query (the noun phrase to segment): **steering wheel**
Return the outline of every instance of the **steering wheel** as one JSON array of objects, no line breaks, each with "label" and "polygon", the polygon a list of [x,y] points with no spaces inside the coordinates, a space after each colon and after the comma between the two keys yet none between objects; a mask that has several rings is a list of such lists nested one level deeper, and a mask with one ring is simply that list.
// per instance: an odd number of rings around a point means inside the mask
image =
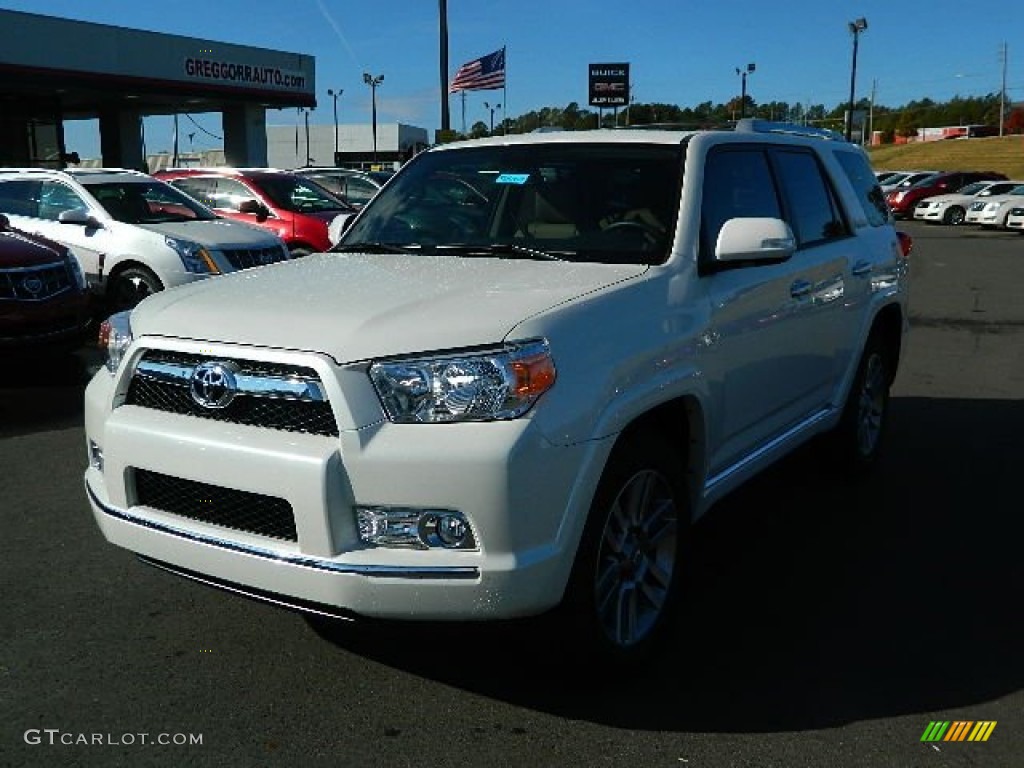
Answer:
[{"label": "steering wheel", "polygon": [[603,229],[604,232],[609,232],[618,229],[633,229],[639,231],[643,236],[645,243],[652,246],[658,245],[661,237],[652,227],[639,221],[633,220],[620,220],[610,224]]}]

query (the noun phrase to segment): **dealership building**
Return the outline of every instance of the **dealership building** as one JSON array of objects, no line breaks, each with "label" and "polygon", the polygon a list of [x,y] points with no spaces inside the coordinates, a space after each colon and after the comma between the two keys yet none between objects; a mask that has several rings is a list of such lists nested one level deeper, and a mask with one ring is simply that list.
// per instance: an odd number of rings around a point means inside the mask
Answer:
[{"label": "dealership building", "polygon": [[64,120],[98,120],[103,166],[140,168],[146,163],[142,121],[146,116],[220,112],[222,119],[225,161],[233,166],[264,166],[268,164],[266,109],[315,107],[315,61],[312,56],[5,10],[0,10],[0,28],[5,31],[0,53],[0,166],[62,167],[70,160],[64,138]]}]

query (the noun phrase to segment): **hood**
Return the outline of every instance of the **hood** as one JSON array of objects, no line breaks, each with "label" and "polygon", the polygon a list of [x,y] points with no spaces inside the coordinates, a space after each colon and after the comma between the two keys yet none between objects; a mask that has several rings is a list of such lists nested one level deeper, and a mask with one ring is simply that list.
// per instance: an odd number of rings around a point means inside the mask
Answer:
[{"label": "hood", "polygon": [[169,237],[192,241],[210,249],[251,248],[262,248],[280,245],[278,238],[266,230],[240,222],[220,218],[212,220],[200,220],[177,222],[151,223],[132,225]]},{"label": "hood", "polygon": [[63,260],[67,251],[65,247],[57,243],[13,229],[0,231],[0,268],[16,268],[37,266]]},{"label": "hood", "polygon": [[386,356],[498,343],[522,320],[569,300],[645,273],[647,266],[592,264],[450,256],[333,254],[315,255],[159,292],[138,305],[132,316],[133,334],[162,336],[327,353],[340,363]]}]

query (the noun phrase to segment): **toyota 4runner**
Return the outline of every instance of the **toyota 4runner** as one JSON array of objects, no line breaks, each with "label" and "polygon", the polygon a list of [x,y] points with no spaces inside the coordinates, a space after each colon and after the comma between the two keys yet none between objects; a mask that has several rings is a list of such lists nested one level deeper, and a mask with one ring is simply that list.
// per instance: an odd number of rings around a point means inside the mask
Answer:
[{"label": "toyota 4runner", "polygon": [[108,359],[86,392],[87,496],[106,539],[169,571],[268,601],[339,616],[423,620],[482,620],[543,614],[567,617],[566,627],[617,658],[642,654],[662,633],[680,587],[687,528],[725,494],[811,437],[827,433],[844,467],[860,471],[876,461],[885,431],[889,390],[899,362],[907,317],[909,239],[898,235],[864,152],[832,133],[747,120],[728,131],[613,130],[508,136],[436,147],[417,156],[351,222],[335,251],[158,294],[103,327]]}]

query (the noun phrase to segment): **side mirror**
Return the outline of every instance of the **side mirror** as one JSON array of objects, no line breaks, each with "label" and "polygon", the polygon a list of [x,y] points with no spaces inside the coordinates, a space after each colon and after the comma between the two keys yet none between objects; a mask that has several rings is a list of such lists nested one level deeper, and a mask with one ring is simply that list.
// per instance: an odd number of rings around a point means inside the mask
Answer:
[{"label": "side mirror", "polygon": [[789,225],[781,219],[771,218],[734,218],[726,221],[719,234],[714,253],[715,261],[723,263],[746,262],[770,263],[783,261],[789,258],[796,249],[795,237]]},{"label": "side mirror", "polygon": [[58,217],[59,223],[83,226],[89,228],[101,228],[102,224],[93,216],[88,213],[85,209],[79,208],[61,212]]},{"label": "side mirror", "polygon": [[351,225],[354,220],[355,215],[346,213],[337,215],[328,225],[328,238],[332,246],[337,245],[344,233]]},{"label": "side mirror", "polygon": [[9,219],[4,214],[0,214],[0,231],[9,231],[10,227]]},{"label": "side mirror", "polygon": [[269,210],[260,201],[253,199],[249,199],[241,202],[238,209],[240,213],[255,214],[259,221],[265,221],[269,216]]}]

